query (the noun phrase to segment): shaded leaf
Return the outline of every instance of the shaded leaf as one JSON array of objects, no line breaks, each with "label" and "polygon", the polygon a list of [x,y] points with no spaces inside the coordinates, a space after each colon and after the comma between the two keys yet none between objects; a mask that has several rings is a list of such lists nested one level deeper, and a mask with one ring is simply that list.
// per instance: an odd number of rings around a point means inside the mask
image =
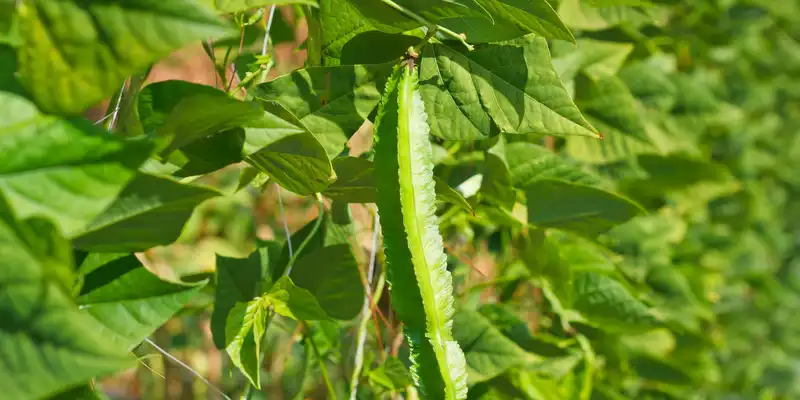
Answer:
[{"label": "shaded leaf", "polygon": [[627,199],[606,191],[588,186],[552,180],[539,180],[526,187],[528,215],[528,222],[541,228],[556,228],[570,231],[587,236],[593,236],[607,231],[614,226],[622,223],[632,218],[643,211],[637,204]]},{"label": "shaded leaf", "polygon": [[477,311],[457,311],[454,317],[453,331],[456,339],[464,351],[467,362],[468,379],[471,384],[486,381],[502,374],[511,368],[521,365],[529,359],[525,352],[491,325],[489,321]]},{"label": "shaded leaf", "polygon": [[574,300],[572,307],[583,315],[590,323],[610,332],[626,333],[644,332],[658,327],[662,324],[650,313],[647,307],[631,295],[624,286],[615,280],[605,275],[592,272],[576,272],[574,279]]},{"label": "shaded leaf", "polygon": [[451,187],[445,182],[438,177],[434,177],[436,198],[439,201],[449,203],[469,213],[474,214],[472,207],[460,193]]},{"label": "shaded leaf", "polygon": [[73,242],[75,246],[84,250],[105,252],[127,252],[142,251],[155,246],[169,244],[178,238],[184,225],[191,215],[197,205],[208,199],[219,195],[219,192],[204,187],[181,184],[172,180],[143,174],[139,174],[125,189],[113,204],[101,213]]},{"label": "shaded leaf", "polygon": [[290,276],[297,286],[307,290],[315,297],[327,314],[336,319],[347,320],[354,318],[361,310],[364,300],[363,285],[358,270],[358,264],[352,252],[349,244],[339,244],[318,248],[299,259],[293,268]]},{"label": "shaded leaf", "polygon": [[97,331],[97,324],[75,306],[70,291],[72,283],[69,244],[58,233],[53,225],[42,219],[19,221],[11,213],[11,209],[0,192],[0,250],[3,266],[0,270],[0,287],[4,288],[0,300],[0,313],[3,319],[0,330],[0,385],[3,389],[3,397],[11,399],[37,399],[53,395],[86,382],[95,376],[108,374],[133,365],[133,360],[125,356],[124,350],[116,348]]},{"label": "shaded leaf", "polygon": [[256,98],[264,100],[274,100],[295,116],[305,128],[315,136],[331,158],[337,155],[342,151],[348,138],[357,131],[377,104],[380,98],[379,88],[383,88],[394,62],[384,64],[339,66],[333,67],[314,67],[298,70],[269,82],[256,86],[253,91]]},{"label": "shaded leaf", "polygon": [[372,385],[378,385],[390,391],[401,391],[413,384],[413,380],[408,369],[401,360],[395,357],[389,357],[378,367],[369,372],[369,380]]},{"label": "shaded leaf", "polygon": [[110,135],[92,125],[84,119],[62,119],[42,114],[28,101],[9,93],[0,92],[0,154],[4,155],[0,166],[0,188],[17,214],[23,218],[35,215],[51,218],[59,229],[70,236],[82,229],[107,207],[134,176],[138,167],[149,155],[152,146],[142,141],[126,141]]},{"label": "shaded leaf", "polygon": [[335,200],[350,203],[371,203],[375,202],[376,192],[373,163],[366,159],[354,157],[341,157],[333,160],[332,164],[337,178],[335,182],[331,183],[323,193],[327,196]]},{"label": "shaded leaf", "polygon": [[104,336],[118,348],[131,351],[148,336],[175,314],[202,288],[202,284],[189,285],[163,281],[144,267],[134,255],[127,255],[95,268],[84,277],[84,285],[76,301],[81,307],[81,311],[90,316],[98,322],[96,330]]},{"label": "shaded leaf", "polygon": [[505,155],[509,168],[512,185],[522,188],[537,180],[549,179],[594,186],[600,186],[600,178],[586,171],[578,165],[556,154],[544,147],[528,142],[516,142],[505,145]]},{"label": "shaded leaf", "polygon": [[319,301],[330,299],[324,296],[320,296],[319,292],[313,293],[306,289],[295,285],[289,277],[282,277],[271,287],[269,292],[265,296],[265,304],[271,305],[274,309],[276,313],[293,319],[307,321],[329,319],[325,309],[336,310],[334,307],[326,307]]},{"label": "shaded leaf", "polygon": [[300,195],[311,195],[325,190],[336,178],[333,168],[324,149],[313,136],[306,134],[299,134],[284,137],[249,155],[246,160],[252,165],[268,175],[284,188]]},{"label": "shaded leaf", "polygon": [[226,336],[226,324],[229,315],[237,303],[245,303],[255,298],[261,294],[260,286],[267,269],[267,265],[269,261],[269,248],[263,247],[252,253],[247,259],[240,259],[224,257],[217,255],[216,264],[216,281],[214,305],[210,323],[212,335],[217,348],[224,349],[230,340]]},{"label": "shaded leaf", "polygon": [[[151,63],[192,41],[229,35],[236,33],[214,14],[190,0],[161,1],[151,0],[140,1],[104,0],[85,4],[75,1],[39,1],[19,7],[19,12],[23,44],[19,49],[19,72],[21,82],[43,110],[57,113],[76,114],[107,97],[121,86],[125,78],[138,72]],[[143,25],[150,28],[142,32]]]}]

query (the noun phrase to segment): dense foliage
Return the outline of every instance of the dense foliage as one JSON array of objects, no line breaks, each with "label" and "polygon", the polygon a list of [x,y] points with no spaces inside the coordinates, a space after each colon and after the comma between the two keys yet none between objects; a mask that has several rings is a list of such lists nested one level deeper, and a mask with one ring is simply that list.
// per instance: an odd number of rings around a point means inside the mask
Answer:
[{"label": "dense foliage", "polygon": [[[214,344],[229,355],[232,378],[222,389],[229,396],[258,397],[266,390],[283,398],[320,398],[537,399],[800,399],[800,223],[800,85],[800,2],[789,0],[0,0],[0,399],[105,398],[94,382],[136,365],[137,348],[175,315],[209,315]],[[201,219],[222,204],[246,204],[233,214],[248,220],[244,234],[221,234],[213,271],[170,279],[144,266],[145,252],[186,240]],[[250,200],[275,185],[308,201],[318,213],[290,236],[271,240],[256,237]],[[219,73],[219,88],[177,80],[149,83],[150,68],[176,49],[200,42]],[[308,28],[306,67],[273,79],[274,43],[292,32],[275,12],[275,4],[289,8]],[[357,131],[373,133],[376,145],[365,153],[352,157],[346,143]],[[93,124],[80,114],[109,98],[108,117]],[[291,350],[282,365],[264,362],[286,346]],[[355,231],[375,232],[374,243],[362,244]],[[224,182],[206,179],[223,171],[235,174]],[[355,208],[371,212],[366,220],[353,217]]]}]

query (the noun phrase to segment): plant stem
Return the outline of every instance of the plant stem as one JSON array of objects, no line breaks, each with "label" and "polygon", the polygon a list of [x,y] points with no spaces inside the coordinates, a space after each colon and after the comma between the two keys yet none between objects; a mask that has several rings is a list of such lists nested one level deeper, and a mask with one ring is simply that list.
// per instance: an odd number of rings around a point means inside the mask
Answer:
[{"label": "plant stem", "polygon": [[365,288],[365,294],[361,320],[359,324],[358,339],[354,361],[354,367],[351,379],[351,383],[350,400],[355,400],[357,395],[358,383],[363,365],[364,346],[366,341],[368,323],[370,319],[372,306],[375,302],[374,298],[381,294],[376,290],[375,295],[370,295],[371,285],[373,279],[378,242],[379,232],[379,214],[375,212],[373,228],[373,239],[367,276],[367,285]]},{"label": "plant stem", "polygon": [[427,20],[421,16],[391,0],[380,0],[385,4],[393,8],[411,18],[430,29],[435,29],[444,33],[458,40],[470,51],[474,50],[475,47],[466,42],[466,37],[464,34],[460,34],[440,25],[435,24]]},{"label": "plant stem", "polygon": [[302,251],[316,234],[320,227],[324,216],[324,206],[323,199],[320,193],[315,194],[318,204],[318,216],[311,230],[298,247],[297,251],[292,255],[290,259],[284,272],[284,276],[289,276],[294,265],[299,255]]},{"label": "plant stem", "polygon": [[579,399],[582,400],[588,400],[592,397],[594,368],[595,362],[595,354],[588,339],[583,335],[579,334],[576,338],[584,354],[584,367],[585,369],[583,377],[583,382]]},{"label": "plant stem", "polygon": [[319,365],[321,372],[329,394],[329,399],[336,400],[336,394],[335,389],[331,381],[326,367],[319,351],[314,341],[310,330],[308,325],[303,322],[306,328],[306,339],[305,339],[312,349]]}]

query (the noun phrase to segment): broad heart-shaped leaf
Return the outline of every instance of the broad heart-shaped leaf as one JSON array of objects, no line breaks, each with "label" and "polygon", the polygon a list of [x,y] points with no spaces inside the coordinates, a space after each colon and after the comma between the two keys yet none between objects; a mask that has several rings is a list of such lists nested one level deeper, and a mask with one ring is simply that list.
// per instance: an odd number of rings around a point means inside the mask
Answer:
[{"label": "broad heart-shaped leaf", "polygon": [[270,255],[274,257],[275,255],[270,253],[269,248],[263,247],[254,252],[246,259],[227,258],[217,255],[216,264],[216,282],[214,306],[210,324],[214,342],[217,348],[224,349],[230,340],[226,338],[226,324],[228,316],[237,303],[245,303],[261,295],[260,286],[263,278],[266,273]]},{"label": "broad heart-shaped leaf", "polygon": [[582,271],[574,274],[574,287],[572,308],[581,313],[591,325],[595,325],[604,330],[617,333],[632,333],[648,331],[662,325],[650,312],[647,307],[629,293],[627,289],[620,283],[608,276],[594,272]]},{"label": "broad heart-shaped leaf", "polygon": [[117,348],[97,331],[97,323],[78,310],[71,297],[71,255],[69,245],[58,233],[53,225],[42,219],[17,220],[11,212],[11,208],[0,192],[0,282],[3,292],[0,298],[0,314],[3,320],[0,329],[0,382],[3,392],[2,397],[10,399],[36,399],[48,397],[88,381],[95,376],[108,374],[133,365],[133,360],[125,356],[125,349]]},{"label": "broad heart-shaped leaf", "polygon": [[571,231],[586,236],[594,236],[606,232],[614,226],[622,223],[632,218],[644,210],[641,207],[630,200],[603,190],[588,186],[554,180],[539,180],[527,186],[526,190],[528,217],[528,223],[543,228],[555,228]]},{"label": "broad heart-shaped leaf", "polygon": [[468,381],[471,385],[489,380],[504,373],[511,368],[519,366],[533,358],[494,327],[484,316],[475,311],[460,310],[455,313],[453,330],[455,338],[465,353],[467,363]]},{"label": "broad heart-shaped leaf", "polygon": [[357,131],[376,106],[380,98],[380,92],[395,62],[382,64],[337,66],[333,67],[314,67],[298,70],[269,82],[256,86],[253,92],[257,99],[275,101],[295,116],[298,120],[324,147],[329,157],[333,158],[342,151],[348,138]]},{"label": "broad heart-shaped leaf", "polygon": [[300,258],[296,263],[291,272],[291,278],[298,287],[308,290],[317,300],[328,315],[335,319],[348,320],[357,316],[362,307],[364,299],[363,286],[358,270],[358,263],[353,254],[349,244],[338,244],[319,248]]},{"label": "broad heart-shaped leaf", "polygon": [[98,102],[118,89],[126,77],[136,73],[176,49],[196,40],[229,35],[235,32],[213,13],[189,0],[160,1],[156,0],[129,1],[125,0],[102,0],[86,3],[74,0],[32,2],[18,7],[23,43],[19,48],[19,73],[21,82],[43,110],[56,113],[75,114]]},{"label": "broad heart-shaped leaf", "polygon": [[550,62],[550,56],[545,39],[529,35],[515,40],[477,46],[474,51],[464,55],[443,44],[428,45],[424,48],[420,71],[421,90],[426,106],[432,133],[445,139],[454,140],[469,140],[485,138],[498,131],[517,134],[597,136],[591,125],[581,116]]},{"label": "broad heart-shaped leaf", "polygon": [[401,360],[395,357],[389,357],[378,367],[369,372],[369,380],[372,385],[377,385],[391,391],[401,391],[413,384],[413,380],[408,369]]},{"label": "broad heart-shaped leaf", "polygon": [[148,157],[152,145],[141,141],[126,141],[112,136],[83,119],[62,119],[42,114],[28,101],[13,94],[0,92],[0,153],[2,157],[0,164],[0,188],[17,214],[22,218],[36,215],[51,218],[61,231],[71,235],[83,228],[105,208],[110,204],[123,188],[135,175],[137,167]]},{"label": "broad heart-shaped leaf", "polygon": [[524,187],[537,180],[550,179],[582,184],[590,186],[596,186],[600,184],[600,178],[584,170],[578,165],[556,154],[544,147],[528,142],[516,142],[505,145],[505,155],[508,165],[512,183],[516,187]]},{"label": "broad heart-shaped leaf", "polygon": [[211,8],[221,13],[238,13],[257,8],[275,5],[284,5],[293,4],[317,6],[317,0],[201,0],[199,3],[206,4]]},{"label": "broad heart-shaped leaf", "polygon": [[122,192],[113,204],[101,213],[72,243],[77,247],[88,251],[109,252],[129,252],[142,251],[156,246],[169,244],[178,238],[183,227],[197,205],[210,198],[220,195],[217,191],[204,187],[182,184],[172,180],[144,174],[139,174]]},{"label": "broad heart-shaped leaf", "polygon": [[95,268],[84,277],[84,284],[77,300],[82,312],[98,322],[98,331],[118,348],[130,351],[177,312],[202,288],[203,284],[189,285],[163,281],[146,269],[133,254],[129,254],[109,261],[104,265]]},{"label": "broad heart-shaped leaf", "polygon": [[327,154],[321,144],[312,136],[308,134],[297,134],[285,137],[270,144],[246,158],[247,162],[265,173],[286,189],[300,195],[310,195],[323,191],[337,178]]}]

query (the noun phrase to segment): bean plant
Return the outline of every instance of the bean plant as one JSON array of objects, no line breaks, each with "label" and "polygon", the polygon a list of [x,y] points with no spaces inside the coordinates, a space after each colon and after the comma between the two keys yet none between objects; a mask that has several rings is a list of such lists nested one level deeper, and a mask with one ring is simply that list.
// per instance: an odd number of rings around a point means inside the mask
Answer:
[{"label": "bean plant", "polygon": [[[187,364],[181,364],[217,398],[482,399],[583,400],[626,399],[800,399],[800,292],[800,135],[800,2],[781,0],[0,0],[0,399],[103,399],[102,380],[142,364],[140,348],[153,345],[171,359],[170,349],[156,346],[153,333],[173,318],[208,315],[213,344],[225,354],[227,383],[218,388]],[[249,231],[218,249],[210,269],[186,276],[157,273],[146,255],[184,240],[212,203],[265,195],[277,189],[276,237],[267,239]],[[218,81],[212,86],[181,80],[152,81],[152,68],[175,50],[201,46]],[[286,14],[307,32],[304,67],[279,72],[275,44],[294,34]],[[308,202],[312,216],[291,233],[285,215],[284,196]],[[279,370],[274,361],[280,337],[292,349]],[[92,122],[84,116],[88,109],[108,102],[105,118]],[[350,151],[354,134],[372,144],[360,155]],[[208,178],[226,171],[235,176],[226,184]],[[372,238],[365,244],[355,232],[366,229]],[[259,212],[245,208],[246,220]]]}]

